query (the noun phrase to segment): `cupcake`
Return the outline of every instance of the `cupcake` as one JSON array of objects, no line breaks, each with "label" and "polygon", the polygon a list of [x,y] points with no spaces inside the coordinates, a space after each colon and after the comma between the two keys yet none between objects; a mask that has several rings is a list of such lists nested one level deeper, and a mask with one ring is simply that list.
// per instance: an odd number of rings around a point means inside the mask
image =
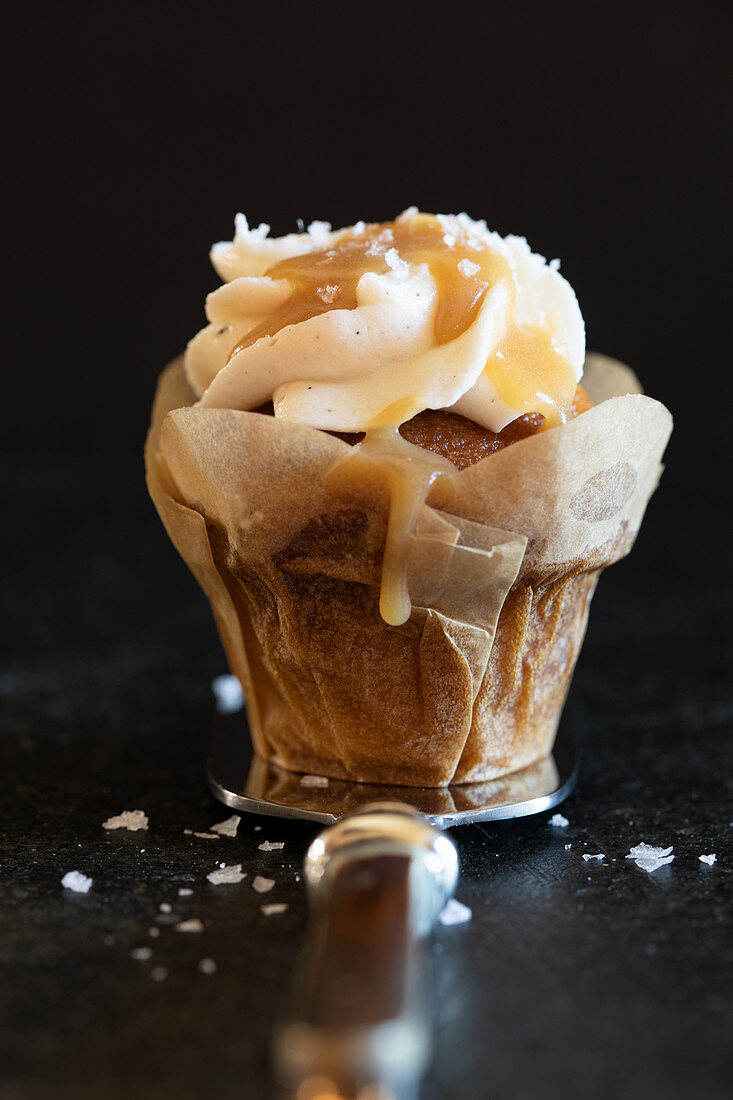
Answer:
[{"label": "cupcake", "polygon": [[501,237],[466,216],[431,216],[410,208],[391,223],[359,224],[335,232],[324,222],[279,239],[237,217],[234,240],[215,245],[210,257],[224,284],[206,299],[207,324],[160,377],[146,448],[148,488],[169,535],[209,598],[229,664],[242,683],[255,753],[285,770],[369,783],[430,787],[486,782],[540,761],[549,753],[586,627],[589,604],[601,569],[629,552],[656,483],[672,420],[666,408],[644,395],[629,368],[601,356],[586,356],[583,318],[567,280],[519,237]]}]

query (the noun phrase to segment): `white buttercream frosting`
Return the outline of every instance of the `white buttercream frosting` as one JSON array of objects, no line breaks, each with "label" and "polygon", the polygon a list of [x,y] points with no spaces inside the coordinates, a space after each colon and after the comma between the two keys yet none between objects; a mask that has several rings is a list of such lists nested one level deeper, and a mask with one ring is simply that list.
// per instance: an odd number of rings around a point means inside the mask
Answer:
[{"label": "white buttercream frosting", "polygon": [[[316,428],[360,432],[392,406],[401,408],[400,420],[426,409],[452,409],[496,432],[527,410],[503,400],[484,368],[510,332],[521,327],[549,330],[553,348],[567,358],[579,382],[585,355],[584,323],[573,290],[553,264],[531,251],[524,237],[502,237],[488,230],[485,223],[463,215],[438,217],[447,249],[460,239],[479,254],[487,249],[502,256],[514,286],[501,279],[487,290],[469,325],[457,337],[439,343],[434,332],[440,290],[427,262],[410,263],[393,247],[383,251],[385,272],[366,271],[357,282],[355,308],[338,308],[337,287],[329,284],[327,261],[320,296],[332,308],[264,336],[231,354],[245,336],[289,300],[293,288],[288,280],[265,274],[277,262],[337,245],[340,239],[364,233],[364,223],[336,232],[326,223],[314,223],[304,232],[271,239],[266,224],[251,230],[244,215],[236,215],[234,240],[213,246],[212,264],[226,283],[206,298],[207,325],[189,343],[184,361],[188,377],[203,406],[253,409],[272,399],[276,415]],[[467,279],[476,273],[476,263],[465,257],[456,259],[457,271]],[[409,220],[417,211],[408,210],[397,221]]]}]

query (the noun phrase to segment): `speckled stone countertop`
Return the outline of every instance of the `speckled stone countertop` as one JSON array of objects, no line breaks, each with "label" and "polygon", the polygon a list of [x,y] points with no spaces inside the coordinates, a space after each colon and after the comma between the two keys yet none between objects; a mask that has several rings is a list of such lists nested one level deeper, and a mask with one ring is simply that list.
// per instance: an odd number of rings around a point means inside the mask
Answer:
[{"label": "speckled stone countertop", "polygon": [[[285,1003],[307,914],[300,866],[317,826],[244,816],[235,839],[195,837],[230,814],[208,795],[202,763],[212,709],[210,680],[226,669],[206,603],[168,542],[144,493],[138,455],[5,460],[1,481],[12,531],[6,532],[3,607],[11,628],[0,684],[3,712],[0,746],[0,1094],[5,1098],[270,1098],[268,1039]],[[422,1094],[426,1100],[544,1097],[725,1097],[730,1087],[733,837],[730,603],[725,594],[729,542],[719,537],[693,572],[699,531],[709,530],[714,490],[665,477],[633,554],[601,578],[574,687],[585,740],[579,788],[562,807],[568,828],[549,827],[549,816],[453,830],[462,863],[457,897],[473,910],[471,923],[438,929],[434,941],[436,1057]],[[649,875],[624,857],[637,842],[674,847],[674,862]],[[105,831],[101,824],[114,813],[139,807],[150,817],[147,832]],[[248,876],[240,885],[214,886],[205,877],[219,862],[241,863]],[[94,879],[88,895],[61,889],[63,873],[76,869]],[[256,874],[276,879],[267,896],[251,888]],[[205,931],[183,934],[173,925],[196,917]],[[286,911],[265,917],[264,902],[286,902]],[[282,850],[260,851],[264,839],[285,842]],[[131,957],[141,946],[153,949],[151,958]],[[707,867],[698,856],[715,852],[718,861]],[[604,860],[583,861],[583,853],[604,853]]]}]

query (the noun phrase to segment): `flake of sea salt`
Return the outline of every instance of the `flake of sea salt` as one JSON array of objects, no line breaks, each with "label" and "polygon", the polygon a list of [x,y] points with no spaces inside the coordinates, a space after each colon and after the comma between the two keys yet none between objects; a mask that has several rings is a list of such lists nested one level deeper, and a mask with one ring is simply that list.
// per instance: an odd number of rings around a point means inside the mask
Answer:
[{"label": "flake of sea salt", "polygon": [[564,845],[564,850],[567,851],[571,850],[572,846],[573,845],[569,843]]},{"label": "flake of sea salt", "polygon": [[162,966],[157,966],[152,969],[150,975],[151,979],[156,982],[161,982],[166,980],[168,976],[168,971],[166,967]]},{"label": "flake of sea salt", "polygon": [[191,888],[181,887],[178,891],[178,897],[185,897],[193,895],[193,890]]},{"label": "flake of sea salt", "polygon": [[555,813],[549,820],[548,824],[553,827],[560,828],[567,828],[569,825],[569,820],[560,813]]},{"label": "flake of sea salt", "polygon": [[583,853],[583,860],[587,862],[591,860],[602,860],[606,858],[604,853],[588,854],[590,853]]},{"label": "flake of sea salt", "polygon": [[207,832],[194,832],[193,835],[198,838],[205,839],[218,839],[220,838],[217,833]]},{"label": "flake of sea salt", "polygon": [[339,293],[339,286],[328,284],[317,289],[318,297],[326,304],[332,304],[335,300]]},{"label": "flake of sea salt", "polygon": [[93,883],[93,879],[76,870],[66,872],[61,881],[62,887],[71,891],[84,894],[88,893]]},{"label": "flake of sea salt", "polygon": [[717,858],[715,852],[710,854],[701,854],[699,857],[699,861],[711,866],[715,863]]},{"label": "flake of sea salt", "polygon": [[143,810],[124,811],[118,815],[110,817],[103,824],[103,828],[107,830],[126,829],[130,831],[147,830],[149,823],[148,817]]},{"label": "flake of sea salt", "polygon": [[198,964],[198,968],[200,972],[208,976],[214,975],[217,971],[217,963],[211,958],[207,957],[201,959]]},{"label": "flake of sea salt", "polygon": [[387,250],[384,257],[386,263],[394,272],[400,274],[406,272],[409,266],[407,262],[400,256],[396,248],[392,247]]},{"label": "flake of sea salt", "polygon": [[187,828],[183,830],[183,834],[186,835],[193,835],[193,830]]},{"label": "flake of sea salt", "polygon": [[637,866],[648,873],[652,873],[661,867],[672,862],[676,858],[672,855],[673,845],[665,848],[650,846],[643,842],[631,848],[626,858],[634,860]]},{"label": "flake of sea salt", "polygon": [[441,912],[439,916],[440,923],[446,926],[450,926],[467,922],[472,919],[472,912],[470,908],[453,898],[451,898]]},{"label": "flake of sea salt", "polygon": [[319,775],[306,774],[306,775],[301,776],[300,785],[305,788],[323,788],[328,787],[329,783],[328,777]]},{"label": "flake of sea salt", "polygon": [[267,917],[283,913],[288,907],[287,903],[268,903],[260,906],[262,913]]},{"label": "flake of sea salt", "polygon": [[236,676],[228,674],[215,677],[212,681],[211,685],[216,701],[215,705],[217,713],[226,714],[236,713],[243,708],[244,700],[241,684]]},{"label": "flake of sea salt", "polygon": [[148,930],[148,935],[152,938],[158,938],[160,935],[160,929],[155,926],[151,926]]},{"label": "flake of sea salt", "polygon": [[259,850],[265,852],[269,852],[282,849],[284,848],[284,842],[272,842],[265,840],[258,847]]},{"label": "flake of sea salt", "polygon": [[308,225],[307,230],[308,234],[312,237],[319,239],[323,238],[330,233],[332,228],[331,223],[324,221],[314,220]]},{"label": "flake of sea salt", "polygon": [[149,946],[144,946],[146,947],[135,948],[130,951],[130,957],[137,961],[146,961],[152,958],[153,952]]},{"label": "flake of sea salt", "polygon": [[183,933],[200,933],[204,931],[205,927],[202,921],[197,918],[193,918],[178,923],[174,927],[175,931]]},{"label": "flake of sea salt", "polygon": [[253,888],[259,893],[265,893],[272,889],[275,884],[275,880],[266,878],[262,876],[257,875],[253,881]]},{"label": "flake of sea salt", "polygon": [[159,911],[165,914],[169,914],[172,912],[172,908],[170,904],[166,902],[162,902],[159,906]]},{"label": "flake of sea salt", "polygon": [[238,884],[246,877],[246,873],[242,872],[242,864],[237,864],[218,868],[214,870],[207,875],[207,880],[214,885],[234,884]]},{"label": "flake of sea salt", "polygon": [[479,273],[481,269],[479,265],[471,261],[467,258],[463,258],[457,265],[458,272],[465,278],[468,278]]},{"label": "flake of sea salt", "polygon": [[218,823],[211,826],[211,831],[227,837],[235,837],[241,820],[239,815],[234,814],[228,818]]}]

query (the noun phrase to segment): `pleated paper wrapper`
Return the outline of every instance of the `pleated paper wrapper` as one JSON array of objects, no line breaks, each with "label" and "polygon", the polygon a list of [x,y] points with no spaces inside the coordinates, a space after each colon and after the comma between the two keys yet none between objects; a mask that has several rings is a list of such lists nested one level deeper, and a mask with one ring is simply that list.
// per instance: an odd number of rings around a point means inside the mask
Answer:
[{"label": "pleated paper wrapper", "polygon": [[600,571],[629,552],[661,470],[660,462],[673,422],[664,405],[641,394],[635,376],[620,364],[597,355],[588,359],[583,384],[597,405],[565,425],[522,440],[433,485],[408,547],[408,579],[413,613],[403,626],[388,626],[379,615],[380,575],[389,509],[388,492],[377,467],[359,462],[359,477],[334,476],[352,450],[344,441],[323,432],[253,412],[198,407],[178,358],[160,376],[145,453],[149,491],[168,534],[209,599],[231,670],[241,681],[256,755],[283,769],[369,783],[429,787],[484,782],[528,766],[549,754],[586,627],[589,605]]}]

